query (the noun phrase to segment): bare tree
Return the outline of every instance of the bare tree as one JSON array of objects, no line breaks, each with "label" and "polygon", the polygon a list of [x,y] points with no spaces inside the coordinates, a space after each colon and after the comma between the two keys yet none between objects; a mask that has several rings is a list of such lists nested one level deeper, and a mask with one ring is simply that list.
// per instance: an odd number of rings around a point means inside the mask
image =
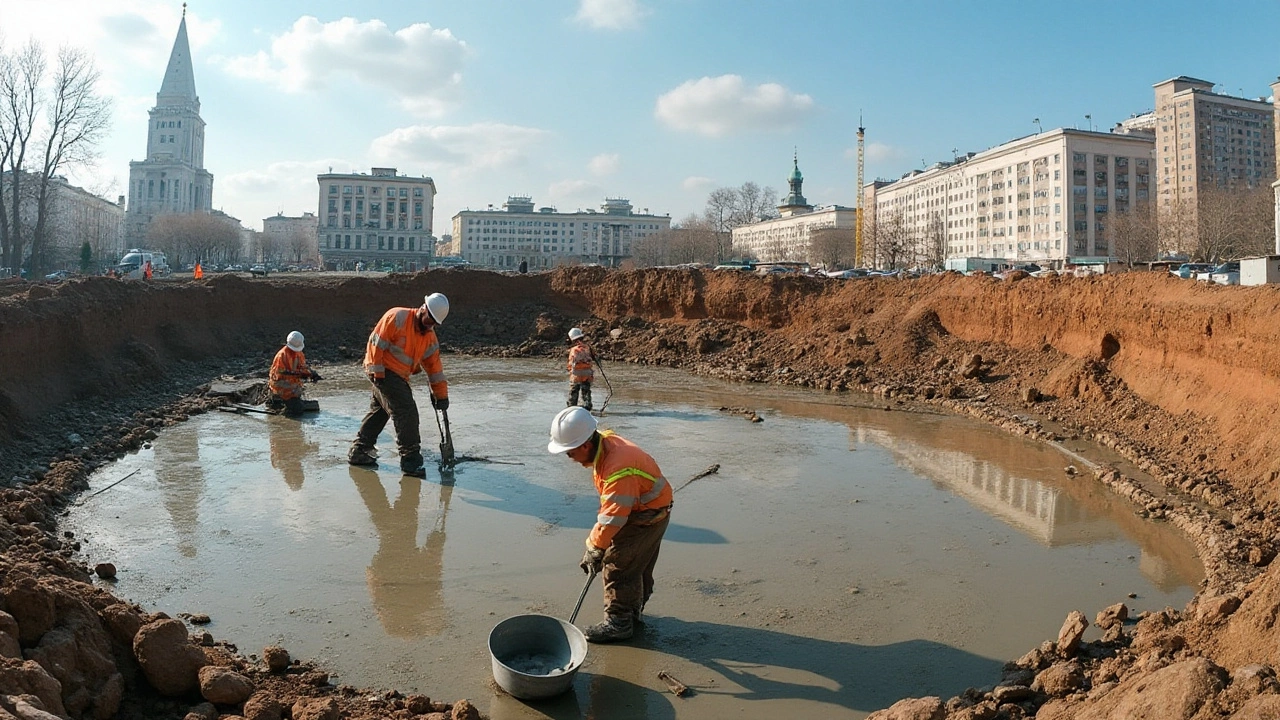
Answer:
[{"label": "bare tree", "polygon": [[231,261],[239,258],[240,237],[238,227],[231,223],[206,213],[190,213],[186,214],[166,214],[157,216],[152,222],[148,230],[148,242],[154,249],[164,251],[171,264],[179,267],[197,261],[205,262],[213,260]]},{"label": "bare tree", "polygon": [[901,211],[894,211],[879,223],[875,234],[876,242],[875,250],[879,265],[885,269],[896,269],[901,267],[910,256],[917,241],[911,229],[906,224]]},{"label": "bare tree", "polygon": [[310,260],[315,254],[315,233],[295,227],[284,239],[284,245],[290,259],[296,263],[301,264],[304,259]]},{"label": "bare tree", "polygon": [[914,252],[913,264],[917,267],[934,269],[942,267],[945,263],[947,238],[943,219],[941,213],[934,213],[930,219],[924,237],[920,243],[913,248]]},{"label": "bare tree", "polygon": [[1208,187],[1201,192],[1197,209],[1196,244],[1195,253],[1198,258],[1214,261],[1268,253],[1274,242],[1274,213],[1273,196],[1269,188],[1228,188]]},{"label": "bare tree", "polygon": [[855,260],[855,230],[850,228],[821,228],[813,231],[810,235],[810,244],[809,261],[830,269],[851,267]]},{"label": "bare tree", "polygon": [[690,215],[669,229],[641,239],[632,244],[632,256],[638,267],[646,267],[692,263],[716,263],[717,235],[708,223],[695,215]]},{"label": "bare tree", "polygon": [[732,246],[732,229],[734,225],[734,215],[737,204],[737,195],[735,190],[731,188],[719,188],[712,191],[708,197],[704,214],[705,220],[715,234],[716,240],[716,263],[721,263],[730,255]]},{"label": "bare tree", "polygon": [[1114,239],[1114,256],[1132,266],[1137,263],[1154,260],[1159,256],[1159,238],[1156,217],[1148,203],[1138,203],[1125,212],[1117,212],[1111,225]]},{"label": "bare tree", "polygon": [[[96,146],[110,124],[110,101],[96,92],[100,76],[90,56],[81,50],[66,47],[59,50],[55,69],[46,86],[47,65],[42,47],[34,40],[17,54],[0,53],[0,157],[5,161],[0,167],[6,181],[0,199],[9,202],[9,210],[0,221],[0,240],[7,265],[17,272],[29,244],[33,274],[41,274],[46,263],[44,252],[48,239],[53,180],[60,172],[91,162],[96,156]],[[34,221],[22,222],[23,182],[34,184]]]}]

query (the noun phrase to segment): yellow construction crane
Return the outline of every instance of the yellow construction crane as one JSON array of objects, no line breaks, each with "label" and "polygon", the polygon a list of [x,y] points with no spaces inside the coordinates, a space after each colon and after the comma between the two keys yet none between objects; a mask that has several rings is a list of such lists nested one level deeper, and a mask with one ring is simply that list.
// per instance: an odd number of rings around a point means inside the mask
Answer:
[{"label": "yellow construction crane", "polygon": [[857,172],[855,234],[855,267],[863,267],[863,217],[864,213],[863,200],[865,133],[865,129],[862,125],[862,118],[860,113],[859,124],[857,132]]}]

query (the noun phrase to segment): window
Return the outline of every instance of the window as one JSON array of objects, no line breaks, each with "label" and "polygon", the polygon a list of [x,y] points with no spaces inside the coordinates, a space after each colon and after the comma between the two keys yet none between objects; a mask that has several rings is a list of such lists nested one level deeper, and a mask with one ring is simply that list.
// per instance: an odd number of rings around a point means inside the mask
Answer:
[{"label": "window", "polygon": [[338,186],[336,185],[332,185],[332,183],[329,187],[329,194],[332,195],[336,195],[338,192]]},{"label": "window", "polygon": [[423,189],[420,187],[415,187],[413,192],[414,197],[423,197]]}]

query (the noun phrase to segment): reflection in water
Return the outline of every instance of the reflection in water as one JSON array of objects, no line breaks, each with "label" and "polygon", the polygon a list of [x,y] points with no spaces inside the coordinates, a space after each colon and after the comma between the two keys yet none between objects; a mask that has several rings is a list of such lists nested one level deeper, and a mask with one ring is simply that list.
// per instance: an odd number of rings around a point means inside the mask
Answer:
[{"label": "reflection in water", "polygon": [[423,480],[402,475],[399,495],[394,504],[390,503],[377,472],[352,466],[349,474],[369,512],[379,537],[379,544],[365,575],[374,607],[387,633],[395,637],[409,638],[438,635],[445,627],[445,609],[442,596],[443,553],[445,542],[445,523],[453,484],[440,484],[440,514],[422,546],[417,545],[419,501]]},{"label": "reflection in water", "polygon": [[317,454],[321,448],[318,443],[306,442],[303,431],[303,422],[296,419],[280,416],[268,418],[267,424],[271,466],[280,472],[289,489],[296,491],[303,487],[304,475],[302,457]]},{"label": "reflection in water", "polygon": [[156,479],[163,496],[162,501],[174,526],[178,550],[183,557],[192,558],[197,554],[196,538],[199,520],[199,503],[205,487],[205,478],[199,454],[198,434],[192,432],[166,433],[164,439],[155,443],[153,459]]}]

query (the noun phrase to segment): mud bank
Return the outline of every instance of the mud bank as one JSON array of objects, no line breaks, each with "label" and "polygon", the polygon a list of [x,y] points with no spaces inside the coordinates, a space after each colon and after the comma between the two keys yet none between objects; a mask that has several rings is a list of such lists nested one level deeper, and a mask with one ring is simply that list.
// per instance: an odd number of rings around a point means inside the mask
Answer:
[{"label": "mud bank", "polygon": [[[56,535],[57,513],[83,489],[86,472],[186,417],[222,402],[194,389],[223,372],[260,372],[289,329],[302,328],[319,359],[358,357],[368,329],[387,306],[415,304],[426,291],[447,292],[455,308],[441,337],[447,349],[499,355],[560,354],[568,326],[584,326],[606,360],[679,367],[724,378],[876,393],[889,409],[934,403],[1049,442],[1081,437],[1105,444],[1161,482],[1140,484],[1118,467],[1078,468],[1133,500],[1135,512],[1175,523],[1197,545],[1208,575],[1203,591],[1185,608],[1133,618],[1117,607],[1095,618],[1106,631],[1100,642],[1079,643],[1086,616],[1069,617],[1058,637],[1006,666],[1003,676],[955,698],[905,701],[883,717],[1130,717],[1143,713],[1175,717],[1260,717],[1280,706],[1275,673],[1280,582],[1272,565],[1280,513],[1280,448],[1269,440],[1280,404],[1279,293],[1273,288],[1207,287],[1154,275],[1003,281],[949,275],[913,281],[853,282],[684,271],[576,269],[523,277],[456,269],[370,280],[246,280],[232,277],[152,285],[89,278],[0,297],[0,465],[0,547],[4,555],[0,614],[0,695],[33,694],[50,710],[75,717],[180,717],[199,695],[188,686],[173,700],[161,699],[138,650],[139,626],[156,635],[167,623],[92,586],[73,539]],[[349,717],[404,717],[445,707],[329,685],[308,669],[280,674],[216,644],[202,649],[202,661],[235,669],[283,708],[300,698],[323,697]],[[462,705],[449,710],[457,718],[475,710]],[[322,717],[298,706],[292,717]]]}]

